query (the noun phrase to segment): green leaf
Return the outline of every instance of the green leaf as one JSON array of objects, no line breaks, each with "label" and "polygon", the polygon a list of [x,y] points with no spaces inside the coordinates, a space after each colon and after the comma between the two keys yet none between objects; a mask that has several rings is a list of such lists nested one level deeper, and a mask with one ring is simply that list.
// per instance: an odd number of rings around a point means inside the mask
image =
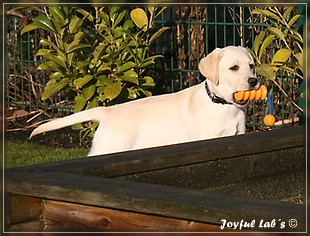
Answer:
[{"label": "green leaf", "polygon": [[275,72],[273,67],[271,65],[267,64],[259,64],[261,65],[257,65],[256,70],[257,73],[262,76],[266,78],[266,79],[273,80],[271,81],[275,80],[276,74],[276,72]]},{"label": "green leaf", "polygon": [[296,15],[292,17],[288,23],[288,24],[290,27],[299,19],[300,15]]},{"label": "green leaf", "polygon": [[97,72],[95,73],[99,74],[105,71],[111,71],[111,67],[105,63],[102,63],[97,70]]},{"label": "green leaf", "polygon": [[124,36],[124,32],[122,28],[123,27],[117,27],[113,29],[113,34],[116,39],[121,40],[123,39],[117,39],[119,38],[123,36]]},{"label": "green leaf", "polygon": [[287,7],[287,8],[283,14],[283,18],[286,20],[288,20],[288,18],[291,12],[294,8],[295,7]]},{"label": "green leaf", "polygon": [[280,38],[281,40],[285,40],[285,36],[283,32],[279,29],[275,27],[268,27],[267,30],[269,31]]},{"label": "green leaf", "polygon": [[286,71],[290,73],[295,76],[299,77],[299,78],[303,79],[303,76],[299,74],[296,70],[286,66],[281,66],[279,69]]},{"label": "green leaf", "polygon": [[93,22],[94,20],[93,16],[91,15],[92,14],[83,9],[79,8],[75,10],[80,13],[84,16],[84,19],[88,19],[89,21]]},{"label": "green leaf", "polygon": [[297,60],[299,65],[300,65],[301,68],[303,68],[303,61],[304,57],[303,59],[303,53],[301,52],[297,53],[296,52],[295,56]]},{"label": "green leaf", "polygon": [[153,34],[149,41],[149,45],[150,44],[163,33],[167,30],[171,28],[169,27],[162,27],[162,28],[155,32],[157,33]]},{"label": "green leaf", "polygon": [[110,100],[110,101],[114,99],[121,93],[122,89],[121,83],[119,82],[116,82],[108,84],[104,87],[104,93],[106,98]]},{"label": "green leaf", "polygon": [[62,78],[63,76],[64,75],[60,72],[55,72],[53,73],[48,77],[53,80],[58,80]]},{"label": "green leaf", "polygon": [[55,28],[51,20],[50,20],[45,16],[41,15],[33,19],[33,23],[41,28],[45,30],[49,31],[53,33],[56,33]]},{"label": "green leaf", "polygon": [[114,21],[116,17],[117,13],[121,8],[119,7],[114,7],[116,6],[110,8],[110,14],[109,12],[110,19],[112,19]]},{"label": "green leaf", "polygon": [[69,54],[77,50],[79,50],[85,48],[91,47],[91,45],[85,44],[77,44],[74,42],[70,44],[67,50],[69,50],[65,53]]},{"label": "green leaf", "polygon": [[24,27],[23,28],[21,31],[21,35],[22,35],[27,32],[40,28],[41,28],[39,25],[32,23],[30,24],[29,24]]},{"label": "green leaf", "polygon": [[84,76],[79,78],[75,80],[74,81],[73,83],[76,89],[78,89],[82,88],[82,87],[93,79],[93,76],[91,75],[86,75]]},{"label": "green leaf", "polygon": [[137,57],[139,61],[143,60],[143,58],[146,52],[147,48],[143,46],[144,47],[140,47],[134,50],[133,50],[136,55],[136,59]]},{"label": "green leaf", "polygon": [[[286,62],[289,58],[291,56],[291,52],[287,49],[279,49],[274,55],[272,59],[271,64],[280,64],[278,63],[282,64]],[[274,70],[276,71],[279,69],[276,67],[274,67]]]},{"label": "green leaf", "polygon": [[146,61],[145,61],[139,65],[139,68],[144,68],[149,66],[156,63],[155,62],[154,60],[148,60]]},{"label": "green leaf", "polygon": [[62,57],[58,56],[55,55],[50,52],[50,50],[45,49],[41,49],[37,52],[37,56],[42,56],[46,58],[48,60],[52,61],[58,65],[64,68],[65,69],[67,69],[67,66]]},{"label": "green leaf", "polygon": [[96,77],[97,80],[95,85],[98,86],[105,85],[109,83],[113,82],[113,80],[107,77],[108,76],[104,74]]},{"label": "green leaf", "polygon": [[151,92],[147,90],[142,88],[143,87],[139,87],[134,89],[137,94],[140,95],[139,91],[140,92],[141,92],[146,96],[152,96],[152,93]]},{"label": "green leaf", "polygon": [[46,86],[42,95],[42,99],[43,101],[47,99],[51,96],[59,91],[68,85],[70,80],[69,78],[65,78],[60,81],[55,83],[55,80],[52,80],[50,84],[49,82]]},{"label": "green leaf", "polygon": [[85,99],[88,100],[94,95],[96,88],[96,86],[95,85],[91,85],[82,89],[82,93]]},{"label": "green leaf", "polygon": [[103,43],[99,43],[99,44],[95,49],[93,53],[94,59],[93,57],[94,63],[95,65],[99,59],[104,52],[106,48],[107,44],[102,42]]},{"label": "green leaf", "polygon": [[47,70],[57,72],[61,72],[60,68],[58,66],[55,62],[51,61],[47,61],[42,63],[37,67],[37,70]]},{"label": "green leaf", "polygon": [[76,96],[75,99],[74,113],[81,111],[85,107],[87,100],[83,97],[85,96]]},{"label": "green leaf", "polygon": [[136,99],[138,97],[136,92],[131,88],[127,88],[128,94],[128,99]]},{"label": "green leaf", "polygon": [[125,81],[136,84],[137,85],[139,84],[139,80],[138,75],[132,68],[132,70],[128,70],[124,72],[124,75],[118,76],[122,81]]},{"label": "green leaf", "polygon": [[104,94],[104,87],[106,86],[99,86],[101,87],[97,87],[97,92],[99,95],[100,99],[98,100],[103,101],[106,99],[104,98],[105,99],[101,99],[102,97],[102,96],[106,97],[103,95],[101,94]]},{"label": "green leaf", "polygon": [[253,48],[255,55],[258,55],[259,46],[261,45],[261,42],[263,38],[265,35],[265,31],[261,31],[259,34],[259,35],[256,36],[253,44]]},{"label": "green leaf", "polygon": [[155,59],[159,58],[163,58],[163,56],[161,55],[156,55],[149,57],[144,60],[139,66],[139,68],[144,68],[155,63]]},{"label": "green leaf", "polygon": [[280,69],[284,70],[291,73],[296,74],[296,71],[293,69],[289,67],[285,66],[281,66]]},{"label": "green leaf", "polygon": [[96,107],[98,107],[99,103],[98,105],[98,97],[94,97],[94,98],[89,101],[88,100],[87,108],[85,109],[90,109]]},{"label": "green leaf", "polygon": [[258,8],[254,9],[251,13],[252,14],[257,14],[266,16],[266,17],[274,19],[278,21],[279,22],[281,22],[281,20],[279,16],[278,16],[274,13],[268,10],[260,9],[256,9]]},{"label": "green leaf", "polygon": [[138,74],[132,69],[130,70],[128,70],[124,72],[124,75],[130,77],[134,78],[138,78]]},{"label": "green leaf", "polygon": [[123,81],[124,81],[138,85],[139,85],[139,78],[137,77],[130,76],[126,75],[122,75],[118,77]]},{"label": "green leaf", "polygon": [[155,83],[152,77],[148,76],[144,76],[146,77],[142,77],[144,78],[140,80],[140,85],[144,86],[145,87],[155,87],[156,84]]},{"label": "green leaf", "polygon": [[294,29],[290,29],[293,33],[291,36],[298,41],[302,43],[303,43],[303,38],[300,33],[296,30]]},{"label": "green leaf", "polygon": [[119,67],[118,73],[121,73],[128,70],[132,69],[135,65],[135,63],[130,61],[123,64],[123,65]]},{"label": "green leaf", "polygon": [[66,56],[65,54],[60,48],[50,41],[44,38],[43,37],[40,41],[40,44],[44,46],[48,46],[53,48],[53,49],[57,51],[58,55],[62,57],[64,61],[65,59],[66,61]]},{"label": "green leaf", "polygon": [[146,31],[146,27],[148,24],[148,17],[144,10],[140,8],[135,8],[137,9],[132,10],[130,14],[131,18],[138,28],[143,28],[144,31]]},{"label": "green leaf", "polygon": [[65,23],[65,18],[64,13],[60,7],[49,7],[49,13],[54,17],[57,22],[58,22],[63,26],[66,22]]},{"label": "green leaf", "polygon": [[116,19],[115,18],[114,27],[115,27],[123,20],[127,13],[125,9],[123,9],[118,15]]},{"label": "green leaf", "polygon": [[42,38],[39,43],[44,46],[48,46],[54,48],[56,51],[56,48],[58,48],[55,44],[51,42],[51,41],[44,38]]},{"label": "green leaf", "polygon": [[101,11],[100,12],[100,16],[104,21],[103,23],[102,21],[102,26],[109,26],[106,28],[109,28],[110,24],[110,19],[109,15],[108,15],[105,13]]},{"label": "green leaf", "polygon": [[132,20],[126,20],[124,24],[123,25],[123,29],[126,30],[127,30],[133,27],[133,25],[134,25]]},{"label": "green leaf", "polygon": [[81,25],[82,25],[83,21],[82,19],[77,17],[78,16],[74,15],[71,20],[70,24],[69,25],[69,32],[72,33],[76,33],[77,30],[80,29]]},{"label": "green leaf", "polygon": [[259,55],[258,56],[261,61],[262,57],[262,56],[266,48],[268,47],[275,37],[274,35],[268,35],[261,45],[259,52]]},{"label": "green leaf", "polygon": [[77,32],[74,36],[74,42],[76,40],[77,41],[81,40],[84,35],[85,34],[81,31]]}]

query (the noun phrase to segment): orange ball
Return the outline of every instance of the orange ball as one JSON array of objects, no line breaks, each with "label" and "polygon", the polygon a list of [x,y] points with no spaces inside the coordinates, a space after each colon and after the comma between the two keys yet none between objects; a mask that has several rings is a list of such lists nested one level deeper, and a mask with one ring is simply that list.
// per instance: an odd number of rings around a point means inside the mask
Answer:
[{"label": "orange ball", "polygon": [[274,125],[276,120],[275,116],[274,116],[271,114],[267,114],[264,118],[264,124],[267,126],[272,126]]}]

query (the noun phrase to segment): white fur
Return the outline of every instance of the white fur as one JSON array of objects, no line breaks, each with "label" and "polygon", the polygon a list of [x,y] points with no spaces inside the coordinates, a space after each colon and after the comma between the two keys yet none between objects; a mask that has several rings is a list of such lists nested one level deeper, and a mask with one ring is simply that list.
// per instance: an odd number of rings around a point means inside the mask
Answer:
[{"label": "white fur", "polygon": [[[205,90],[205,81],[197,85],[188,88],[176,93],[150,97],[109,107],[99,107],[76,113],[66,117],[53,120],[38,127],[32,132],[31,137],[40,133],[91,120],[96,120],[100,123],[95,134],[89,156],[167,145],[245,133],[245,121],[243,107],[236,104],[232,105],[228,104],[225,105],[212,102],[207,94]],[[249,64],[254,64],[253,59],[244,47],[238,47],[230,46],[222,49],[216,49],[206,57],[200,61],[199,68],[202,74],[208,78],[206,81],[211,91],[229,102],[234,103],[233,98],[233,93],[237,91],[252,89],[248,82],[248,78],[255,77],[254,70],[249,68]],[[238,65],[239,69],[234,71],[230,69],[233,65]],[[255,89],[259,87],[258,83],[255,87]]]}]

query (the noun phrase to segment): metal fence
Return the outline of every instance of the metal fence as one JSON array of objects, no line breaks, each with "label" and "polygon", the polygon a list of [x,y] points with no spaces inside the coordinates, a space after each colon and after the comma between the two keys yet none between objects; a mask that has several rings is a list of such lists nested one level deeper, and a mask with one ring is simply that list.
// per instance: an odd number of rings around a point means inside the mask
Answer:
[{"label": "metal fence", "polygon": [[61,112],[65,111],[72,112],[72,101],[67,101],[61,92],[58,96],[55,96],[48,100],[43,102],[40,97],[48,80],[47,75],[41,71],[37,70],[37,66],[41,63],[36,55],[39,48],[40,37],[43,37],[45,33],[43,30],[36,30],[33,32],[21,36],[20,33],[21,29],[25,23],[22,18],[10,15],[8,15],[7,20],[8,33],[7,38],[7,46],[5,55],[7,55],[7,105],[13,107],[34,110],[42,109]]},{"label": "metal fence", "polygon": [[[263,27],[262,21],[250,14],[251,7],[241,7],[211,6],[204,7],[170,7],[154,22],[159,26],[169,26],[170,30],[160,37],[152,48],[153,51],[164,55],[164,60],[159,61],[152,69],[157,85],[153,94],[159,94],[177,91],[196,84],[205,79],[199,74],[198,67],[199,60],[217,47],[224,47],[230,45],[240,45],[251,48],[255,37]],[[42,109],[47,110],[51,108],[51,112],[62,111],[72,112],[73,102],[67,99],[65,94],[61,93],[44,102],[41,101],[40,96],[48,79],[44,73],[35,70],[40,63],[35,54],[39,47],[39,39],[46,33],[40,30],[20,36],[20,31],[24,23],[18,16],[7,15],[8,34],[7,51],[7,105],[16,108],[21,107],[32,110]],[[278,126],[283,126],[287,119],[294,124],[298,111],[286,97],[274,88],[272,82],[262,80],[272,92]],[[259,129],[264,129],[263,118],[266,112],[266,101],[255,101],[248,104],[246,108],[246,115],[247,127],[252,130]],[[282,87],[289,89],[287,92],[293,101],[297,102],[296,88],[295,79],[291,77],[282,77]]]}]

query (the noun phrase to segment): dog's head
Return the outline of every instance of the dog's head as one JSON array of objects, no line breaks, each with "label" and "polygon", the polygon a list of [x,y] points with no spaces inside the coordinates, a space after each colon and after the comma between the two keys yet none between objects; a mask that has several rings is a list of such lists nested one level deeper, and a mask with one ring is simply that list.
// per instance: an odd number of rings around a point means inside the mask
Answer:
[{"label": "dog's head", "polygon": [[222,97],[227,101],[235,104],[239,106],[242,106],[246,104],[246,101],[239,102],[234,100],[233,94],[238,91],[247,90],[258,89],[260,85],[259,81],[255,74],[255,68],[254,61],[252,57],[246,48],[242,47],[229,46],[222,49],[217,48],[200,61],[199,65],[199,69],[202,74],[213,83],[213,92],[218,96]]}]

